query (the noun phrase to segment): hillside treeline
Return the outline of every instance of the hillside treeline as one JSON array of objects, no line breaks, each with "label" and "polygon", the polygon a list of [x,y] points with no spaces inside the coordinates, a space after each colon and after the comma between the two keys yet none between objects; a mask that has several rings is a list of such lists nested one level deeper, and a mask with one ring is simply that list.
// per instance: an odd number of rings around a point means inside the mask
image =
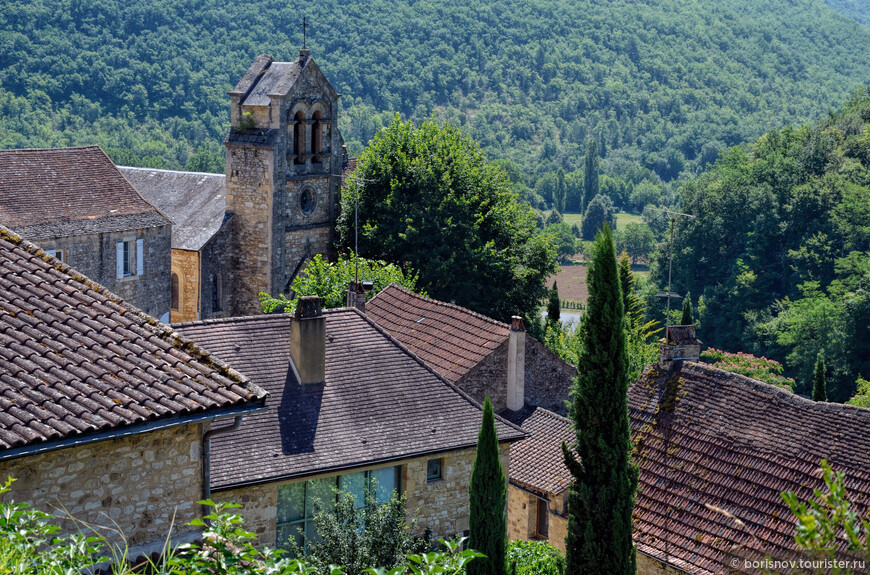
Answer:
[{"label": "hillside treeline", "polygon": [[[812,390],[813,369],[821,351],[825,355],[829,399],[844,402],[854,393],[858,377],[870,378],[870,90],[860,90],[839,113],[830,113],[813,125],[769,131],[747,148],[729,149],[711,170],[681,188],[682,209],[698,219],[675,218],[672,274],[676,291],[693,293],[705,344],[731,351],[745,351],[779,360],[798,383],[797,391],[807,394]],[[659,287],[667,283],[669,245],[662,243],[652,270]]]},{"label": "hillside treeline", "polygon": [[223,162],[220,142],[228,126],[228,92],[257,54],[267,52],[279,59],[295,59],[302,42],[301,17],[309,18],[308,47],[343,96],[343,134],[354,155],[396,111],[418,121],[432,116],[457,124],[479,141],[491,158],[502,160],[532,202],[542,207],[552,203],[552,181],[580,169],[587,140],[596,139],[604,170],[627,199],[639,182],[659,186],[713,162],[721,150],[753,139],[772,127],[816,118],[870,79],[870,30],[837,14],[820,0],[721,0],[716,2],[552,0],[493,0],[484,4],[444,0],[334,0],[303,4],[265,0],[220,3],[216,0],[7,0],[0,15],[0,147],[25,147],[99,143],[120,164],[221,171]]}]

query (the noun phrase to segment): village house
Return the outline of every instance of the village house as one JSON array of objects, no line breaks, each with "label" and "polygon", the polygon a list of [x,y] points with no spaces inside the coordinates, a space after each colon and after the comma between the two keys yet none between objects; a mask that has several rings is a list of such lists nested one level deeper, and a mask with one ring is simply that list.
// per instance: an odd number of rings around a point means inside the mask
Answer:
[{"label": "village house", "polygon": [[526,333],[521,318],[515,316],[511,324],[502,323],[462,307],[422,296],[392,283],[367,302],[361,301],[356,305],[363,308],[367,316],[412,351],[431,368],[479,402],[488,394],[496,410],[520,411],[526,405],[543,407],[561,414],[567,413],[565,405],[576,369]]},{"label": "village house", "polygon": [[135,190],[99,147],[90,146],[80,148],[0,150],[0,223],[41,246],[46,251],[152,316],[169,321],[170,241],[171,220]]},{"label": "village house", "polygon": [[[360,498],[366,486],[376,483],[378,500],[384,502],[396,490],[405,495],[409,517],[415,521],[418,536],[428,529],[434,538],[464,533],[469,527],[468,489],[482,415],[481,406],[429,367],[410,350],[358,310],[345,308],[322,310],[317,296],[301,297],[294,314],[277,314],[208,320],[174,325],[178,332],[233,365],[270,393],[269,410],[250,418],[236,434],[214,440],[211,486],[214,498],[242,503],[246,528],[256,533],[260,544],[285,547],[290,538],[303,545],[303,535],[313,535],[315,499],[329,500],[335,486],[350,491]],[[508,471],[510,444],[527,436],[522,429],[498,417],[496,424],[503,467]]]},{"label": "village house", "polygon": [[176,543],[192,540],[200,532],[186,523],[202,515],[197,501],[207,496],[208,446],[211,436],[228,429],[225,422],[213,425],[217,420],[237,421],[264,409],[265,392],[221,361],[202,352],[184,338],[35,245],[0,226],[0,478],[15,477],[9,497],[55,515],[65,532],[86,531],[91,525],[114,544],[122,543],[120,532],[131,547],[129,557],[160,548],[169,534]]},{"label": "village house", "polygon": [[[736,563],[742,568],[747,561],[794,558],[795,518],[780,494],[792,490],[802,501],[813,499],[813,489],[825,490],[819,468],[823,458],[845,475],[848,497],[861,517],[870,507],[870,410],[852,406],[812,401],[756,380],[698,363],[699,345],[692,326],[671,326],[666,342],[663,338],[659,363],[649,366],[628,391],[628,404],[635,460],[640,472],[634,520],[638,575],[711,575],[729,572]],[[570,420],[537,411],[518,419],[531,436],[511,449],[511,484],[526,489],[525,502],[514,489],[509,502],[509,535],[529,539],[545,536],[535,526],[534,499],[563,502],[571,476],[558,455],[560,442],[573,438]],[[549,541],[558,546],[551,522]],[[556,538],[565,538],[560,524]]]},{"label": "village house", "polygon": [[231,100],[231,128],[224,141],[226,152],[226,175],[121,167],[121,171],[143,196],[173,218],[171,298],[173,322],[244,315],[259,313],[257,293],[287,294],[293,279],[316,253],[332,256],[343,169],[348,162],[338,127],[338,94],[331,86],[305,48],[293,62],[275,62],[269,55],[259,55],[229,95]]}]

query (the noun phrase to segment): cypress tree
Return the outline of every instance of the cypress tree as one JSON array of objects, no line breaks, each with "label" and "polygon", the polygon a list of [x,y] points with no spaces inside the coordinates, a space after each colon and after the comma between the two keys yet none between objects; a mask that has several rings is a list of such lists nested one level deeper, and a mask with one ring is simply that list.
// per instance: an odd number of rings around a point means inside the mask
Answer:
[{"label": "cypress tree", "polygon": [[619,264],[619,278],[623,301],[624,315],[628,318],[636,311],[637,303],[637,298],[634,294],[635,279],[631,269],[629,257],[627,251],[623,250],[620,257]]},{"label": "cypress tree", "polygon": [[693,325],[694,321],[693,316],[694,316],[690,293],[687,294],[683,301],[682,310],[682,316],[680,325]]},{"label": "cypress tree", "polygon": [[553,323],[558,323],[560,320],[560,300],[556,282],[554,282],[553,287],[549,292],[547,308],[547,321]]},{"label": "cypress tree", "polygon": [[588,296],[587,309],[581,325],[582,346],[579,355],[579,372],[571,392],[570,416],[577,436],[570,449],[563,443],[562,448],[566,464],[573,476],[568,498],[568,534],[566,539],[567,573],[574,575],[588,574],[633,575],[637,572],[632,536],[632,515],[639,471],[631,462],[631,444],[627,405],[628,369],[624,307],[612,235],[608,225],[597,235],[592,250],[592,260],[587,273]]},{"label": "cypress tree", "polygon": [[821,350],[818,355],[815,365],[813,381],[813,400],[819,402],[827,402],[826,383],[826,375],[825,377],[826,368],[824,356],[824,350]]},{"label": "cypress tree", "polygon": [[469,547],[487,556],[467,563],[467,575],[505,575],[506,547],[507,528],[506,523],[506,482],[499,457],[498,442],[492,405],[488,395],[484,402],[482,419],[470,484],[470,528]]},{"label": "cypress tree", "polygon": [[599,161],[597,140],[593,138],[588,141],[584,163],[584,191],[583,202],[581,208],[581,212],[585,212],[586,209],[591,200],[598,195],[600,190],[599,175]]}]

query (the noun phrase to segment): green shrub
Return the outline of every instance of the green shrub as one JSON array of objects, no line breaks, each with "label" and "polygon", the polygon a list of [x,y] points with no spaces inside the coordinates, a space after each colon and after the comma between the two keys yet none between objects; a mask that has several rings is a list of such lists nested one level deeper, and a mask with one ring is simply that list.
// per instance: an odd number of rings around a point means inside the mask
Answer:
[{"label": "green shrub", "polygon": [[565,558],[562,552],[555,548],[545,541],[527,541],[518,540],[509,542],[507,552],[507,561],[511,568],[510,575],[562,575],[565,570]]}]

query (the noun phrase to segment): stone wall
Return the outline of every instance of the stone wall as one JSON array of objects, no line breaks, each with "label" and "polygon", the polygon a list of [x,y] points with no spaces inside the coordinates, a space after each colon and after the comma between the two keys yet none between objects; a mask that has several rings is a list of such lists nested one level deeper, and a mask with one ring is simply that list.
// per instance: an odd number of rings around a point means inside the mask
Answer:
[{"label": "stone wall", "polygon": [[[202,429],[200,424],[189,424],[161,430],[93,443],[0,462],[0,478],[10,476],[17,479],[4,499],[30,503],[34,508],[62,517],[71,517],[94,526],[111,541],[117,543],[120,538],[110,530],[119,527],[131,547],[163,542],[172,524],[173,540],[178,540],[180,535],[196,531],[185,524],[200,515],[197,502],[202,496],[201,440]],[[76,532],[76,524],[68,519],[59,519],[55,522],[67,532]]]},{"label": "stone wall", "polygon": [[[540,540],[537,536],[537,511],[538,497],[510,483],[508,491],[508,540]],[[567,534],[567,518],[565,514],[565,494],[551,495],[548,500],[548,542],[554,547],[565,552],[565,538]]]},{"label": "stone wall", "polygon": [[171,310],[171,321],[174,323],[190,321],[195,321],[199,319],[200,295],[200,256],[199,252],[188,250],[172,249],[172,272],[179,277],[179,308]]},{"label": "stone wall", "polygon": [[[245,306],[250,302],[242,302],[241,297],[251,297],[250,291],[238,292],[234,286],[236,286],[235,271],[238,265],[238,256],[236,240],[235,218],[231,216],[201,250],[201,266],[200,319],[207,319],[229,317],[234,309]],[[214,304],[213,281],[217,281],[221,286],[218,291],[219,309],[215,309]],[[257,304],[257,293],[253,293],[253,302]]]},{"label": "stone wall", "polygon": [[[525,403],[543,407],[562,415],[568,414],[565,402],[568,398],[573,377],[577,374],[576,368],[564,361],[532,337],[527,336],[525,348],[524,389]],[[506,408],[506,394],[508,363],[508,338],[461,378],[457,382],[457,386],[479,402],[483,402],[485,395],[489,393],[494,409],[498,410]]]},{"label": "stone wall", "polygon": [[239,248],[239,260],[230,291],[238,295],[231,309],[232,315],[248,315],[259,313],[257,294],[262,291],[272,292],[272,226],[274,154],[272,148],[240,145],[231,145],[226,144],[226,179],[227,209],[236,221],[236,241]]},{"label": "stone wall", "polygon": [[[170,311],[171,237],[171,225],[159,227],[47,239],[43,238],[27,238],[44,249],[64,250],[64,262],[82,274],[102,285],[117,295],[158,319]],[[116,243],[123,241],[134,241],[140,238],[144,240],[143,274],[117,278],[117,266]]]},{"label": "stone wall", "polygon": [[[415,520],[415,534],[421,535],[429,528],[434,538],[443,537],[447,538],[467,530],[469,526],[469,485],[475,453],[474,448],[434,456],[411,459],[382,466],[364,467],[344,471],[348,473],[381,467],[402,466],[402,489],[405,496],[409,519]],[[258,544],[274,547],[276,543],[277,496],[279,486],[295,482],[282,481],[215,492],[211,495],[214,500],[236,502],[243,505],[241,512],[245,520],[244,528],[257,534]],[[427,483],[427,461],[438,457],[443,459],[442,466],[443,480]],[[500,457],[505,475],[508,476],[509,444],[500,444]],[[302,481],[331,476],[323,473],[295,481]]]},{"label": "stone wall", "polygon": [[672,567],[653,558],[637,551],[636,555],[637,575],[682,575],[687,572]]}]

